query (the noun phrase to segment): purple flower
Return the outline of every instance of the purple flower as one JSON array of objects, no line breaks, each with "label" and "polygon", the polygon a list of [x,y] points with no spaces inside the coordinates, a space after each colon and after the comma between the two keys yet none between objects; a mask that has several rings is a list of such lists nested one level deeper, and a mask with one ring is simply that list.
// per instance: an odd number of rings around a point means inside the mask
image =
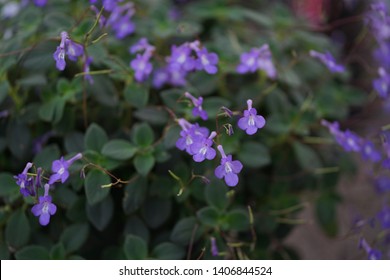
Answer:
[{"label": "purple flower", "polygon": [[[135,31],[135,26],[131,19],[135,12],[134,5],[131,1],[123,5],[119,5],[116,2],[107,0],[103,3],[106,10],[111,11],[111,14],[107,21],[107,25],[111,26],[115,33],[115,35],[118,39],[122,39],[127,36],[131,34]],[[108,6],[104,5],[108,3]]]},{"label": "purple flower", "polygon": [[118,39],[122,39],[129,35],[131,35],[135,30],[135,26],[130,17],[128,16],[124,16],[118,21],[114,23],[112,23],[112,28],[115,32],[115,34]]},{"label": "purple flower", "polygon": [[339,72],[343,72],[345,71],[345,67],[342,65],[337,64],[334,57],[332,56],[330,52],[322,53],[312,50],[310,52],[310,56],[315,57],[313,58],[318,58],[330,71],[334,73]]},{"label": "purple flower", "polygon": [[187,121],[184,119],[179,119],[177,123],[181,126],[182,130],[180,133],[181,137],[177,140],[176,145],[177,148],[181,150],[186,150],[187,154],[193,155],[193,153],[191,149],[191,147],[194,143],[203,142],[204,138],[207,138],[209,134],[209,130],[208,129],[204,127],[200,127],[199,124],[192,124]]},{"label": "purple flower", "polygon": [[377,150],[372,142],[368,140],[367,140],[365,141],[364,141],[361,148],[361,152],[363,159],[367,160],[371,160],[372,162],[376,162],[380,161],[382,157],[380,152]]},{"label": "purple flower", "polygon": [[45,191],[44,196],[40,196],[39,199],[39,203],[33,206],[31,210],[34,216],[39,216],[39,223],[43,226],[45,226],[49,224],[50,220],[50,216],[55,214],[57,210],[57,209],[56,205],[52,203],[52,198],[49,194],[48,196],[49,187],[50,189],[49,184],[44,185]]},{"label": "purple flower", "polygon": [[382,193],[390,191],[390,177],[382,175],[375,179],[375,182],[374,182],[376,190],[379,192],[377,193]]},{"label": "purple flower", "polygon": [[265,44],[259,48],[253,48],[248,52],[241,54],[240,59],[240,64],[237,66],[236,71],[241,74],[248,73],[248,72],[253,73],[259,69],[265,71],[268,77],[272,79],[276,77],[276,69],[272,61],[272,55],[269,48],[268,44]]},{"label": "purple flower", "polygon": [[47,0],[35,0],[33,1],[36,6],[41,7],[45,6],[47,4]]},{"label": "purple flower", "polygon": [[222,158],[221,159],[220,165],[215,169],[215,176],[220,179],[224,178],[226,184],[231,187],[236,186],[238,183],[239,179],[237,174],[242,170],[243,166],[241,162],[237,160],[233,161],[231,155],[226,156],[222,146],[218,144],[217,148],[221,154]]},{"label": "purple flower", "polygon": [[338,122],[330,123],[325,120],[321,120],[321,124],[327,127],[332,135],[334,136],[339,145],[343,147],[345,151],[349,151],[348,152],[352,151],[357,152],[361,151],[362,147],[362,140],[359,136],[352,132],[348,130],[344,132],[340,131]]},{"label": "purple flower", "polygon": [[84,79],[88,81],[91,86],[94,82],[93,78],[92,77],[89,73],[90,73],[90,64],[92,63],[93,59],[93,58],[89,56],[87,57],[86,58],[83,67],[84,75]]},{"label": "purple flower", "polygon": [[135,78],[138,82],[142,82],[146,80],[152,72],[153,68],[152,64],[149,61],[150,57],[149,55],[145,55],[137,54],[137,57],[133,60],[132,60],[130,64],[131,68],[135,71]]},{"label": "purple flower", "polygon": [[194,116],[198,116],[204,120],[206,120],[208,119],[208,115],[206,111],[204,111],[202,107],[203,101],[203,97],[196,98],[189,93],[190,92],[185,92],[185,96],[191,100],[194,106],[192,113]]},{"label": "purple flower", "polygon": [[378,70],[379,78],[374,80],[373,83],[373,85],[374,89],[378,92],[379,96],[383,98],[387,98],[389,93],[390,87],[390,76],[384,68],[380,67]]},{"label": "purple flower", "polygon": [[161,69],[157,69],[154,73],[153,80],[153,87],[157,88],[158,89],[160,88],[169,81],[169,75],[168,71],[164,68],[159,68]]},{"label": "purple flower", "polygon": [[32,163],[28,162],[25,167],[22,173],[21,173],[14,177],[16,180],[16,184],[20,186],[20,193],[24,196],[34,196],[35,194],[34,185],[34,181],[33,177],[28,175],[29,168],[30,169],[33,165]]},{"label": "purple flower", "polygon": [[130,53],[135,54],[133,53],[144,51],[150,53],[154,51],[155,49],[155,47],[149,44],[148,40],[146,38],[142,38],[129,49]]},{"label": "purple flower", "polygon": [[212,256],[218,256],[219,254],[218,248],[217,246],[216,239],[214,237],[210,237],[211,247],[210,249],[211,251]]},{"label": "purple flower", "polygon": [[376,38],[379,42],[381,42],[390,38],[390,18],[388,12],[388,8],[384,2],[378,2],[371,5],[371,11],[368,13],[367,18],[373,33]]},{"label": "purple flower", "polygon": [[381,223],[382,229],[390,229],[390,207],[388,206],[383,206],[382,210],[377,214],[377,218],[379,219]]},{"label": "purple flower", "polygon": [[182,70],[187,72],[192,71],[195,67],[195,61],[191,54],[192,51],[187,42],[184,44],[178,47],[174,45],[171,48],[171,56],[167,58],[167,62],[169,63],[169,67],[172,69],[179,70],[183,69]]},{"label": "purple flower", "polygon": [[205,160],[206,159],[211,160],[215,158],[216,154],[216,152],[214,148],[212,148],[213,142],[213,138],[217,135],[215,131],[212,131],[209,137],[207,138],[203,138],[199,141],[195,142],[190,146],[191,154],[193,154],[193,160],[196,162],[201,162]]},{"label": "purple flower", "polygon": [[260,129],[264,126],[266,122],[264,118],[261,115],[257,115],[257,110],[253,108],[252,107],[252,100],[250,99],[248,100],[247,101],[248,109],[244,111],[244,115],[243,117],[239,119],[238,124],[239,128],[245,131],[248,135],[252,135],[256,133],[258,129]]},{"label": "purple flower", "polygon": [[82,154],[79,153],[67,161],[62,157],[58,160],[53,161],[52,166],[52,171],[55,173],[51,175],[48,183],[51,185],[52,184],[59,180],[63,183],[67,180],[69,176],[69,172],[68,170],[69,168],[73,163],[75,161],[82,158]]},{"label": "purple flower", "polygon": [[53,57],[56,62],[56,66],[58,70],[62,71],[64,70],[66,66],[65,55],[68,55],[68,58],[73,61],[76,61],[78,57],[83,55],[84,53],[83,46],[70,40],[67,32],[63,31],[62,33],[61,31],[61,40],[60,44],[57,48],[53,55]]},{"label": "purple flower", "polygon": [[364,238],[361,238],[359,244],[359,248],[363,248],[366,252],[368,255],[368,259],[371,260],[379,260],[383,257],[382,256],[381,252],[375,249],[372,249]]},{"label": "purple flower", "polygon": [[390,43],[388,42],[380,42],[379,47],[374,50],[373,55],[373,56],[378,64],[384,66],[382,67],[387,67],[388,70],[390,66]]},{"label": "purple flower", "polygon": [[218,69],[216,66],[218,63],[218,59],[219,61],[217,54],[213,53],[209,53],[206,48],[202,48],[201,50],[197,51],[198,60],[196,62],[196,69],[199,70],[204,70],[209,74],[213,74],[217,73]]}]

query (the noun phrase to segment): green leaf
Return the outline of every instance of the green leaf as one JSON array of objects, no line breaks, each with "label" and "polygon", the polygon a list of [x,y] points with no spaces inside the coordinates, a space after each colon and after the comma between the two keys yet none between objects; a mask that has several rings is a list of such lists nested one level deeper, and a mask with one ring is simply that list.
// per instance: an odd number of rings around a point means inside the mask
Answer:
[{"label": "green leaf", "polygon": [[82,152],[85,150],[84,145],[84,137],[82,133],[77,132],[73,132],[65,136],[64,144],[66,149],[67,153],[77,153]]},{"label": "green leaf", "polygon": [[98,125],[94,123],[92,123],[88,128],[85,135],[84,142],[86,148],[95,151],[100,152],[105,144],[108,140],[108,137],[105,131]]},{"label": "green leaf", "polygon": [[132,105],[137,108],[142,108],[146,106],[148,102],[149,96],[149,90],[143,85],[132,83],[127,86],[124,91],[124,97],[126,101]]},{"label": "green leaf", "polygon": [[204,207],[197,212],[197,216],[200,221],[205,225],[213,227],[218,225],[219,223],[219,212],[213,207]]},{"label": "green leaf", "polygon": [[10,90],[10,86],[8,82],[8,81],[4,80],[6,81],[1,81],[0,84],[0,106],[4,100],[5,100],[8,95],[8,93]]},{"label": "green leaf", "polygon": [[131,235],[127,235],[125,240],[124,247],[123,247],[126,258],[132,260],[142,260],[147,258],[148,254],[148,250],[146,242],[141,238],[137,236]]},{"label": "green leaf", "polygon": [[146,197],[147,191],[147,181],[145,177],[139,177],[127,184],[124,191],[124,195],[122,203],[123,209],[126,214],[130,214],[134,212],[139,209],[142,205]]},{"label": "green leaf", "polygon": [[319,157],[315,151],[309,146],[296,141],[293,143],[293,147],[295,154],[295,155],[299,164],[302,169],[310,171],[314,171],[317,169],[322,167],[321,161]]},{"label": "green leaf", "polygon": [[162,199],[155,197],[149,197],[145,202],[141,210],[142,216],[149,227],[153,229],[157,228],[163,224],[169,217],[171,213],[172,204],[170,199]]},{"label": "green leaf", "polygon": [[45,147],[35,156],[33,161],[35,165],[41,167],[45,170],[50,170],[52,165],[53,161],[60,158],[60,151],[57,145],[56,144],[52,144]]},{"label": "green leaf", "polygon": [[67,253],[75,252],[80,249],[87,239],[89,234],[89,228],[87,224],[73,224],[65,229],[63,232],[60,237],[60,241],[64,244],[65,249]]},{"label": "green leaf", "polygon": [[271,163],[271,158],[267,147],[259,143],[251,141],[243,143],[241,149],[238,154],[238,158],[242,163],[245,166],[255,168],[259,168],[267,165]]},{"label": "green leaf", "polygon": [[19,159],[23,159],[27,155],[28,155],[31,149],[30,141],[31,137],[30,131],[27,125],[17,122],[10,121],[8,127],[6,134],[7,140],[7,144],[12,153],[15,157]]},{"label": "green leaf", "polygon": [[121,160],[125,160],[129,159],[134,156],[135,153],[137,152],[138,148],[128,141],[120,139],[116,139],[108,142],[104,145],[102,149],[102,153],[103,155],[114,159]]},{"label": "green leaf", "polygon": [[64,260],[66,256],[66,253],[64,245],[62,243],[58,243],[52,247],[50,251],[50,259],[53,260]]},{"label": "green leaf", "polygon": [[152,252],[152,255],[156,258],[162,260],[177,260],[182,259],[185,255],[185,250],[181,247],[175,244],[168,242],[163,242],[165,243],[161,243],[154,248]]},{"label": "green leaf", "polygon": [[248,213],[244,210],[239,209],[235,209],[235,210],[230,211],[225,217],[226,226],[228,230],[235,230],[239,231],[248,230],[250,225],[249,220]]},{"label": "green leaf", "polygon": [[0,260],[9,260],[10,258],[10,253],[8,248],[6,244],[5,243],[1,243],[0,246]]},{"label": "green leaf", "polygon": [[227,192],[227,188],[221,180],[213,180],[212,183],[208,184],[205,188],[205,197],[207,202],[209,206],[212,206],[218,209],[223,210],[227,207],[228,203]]},{"label": "green leaf", "polygon": [[147,147],[151,145],[154,141],[154,133],[152,129],[149,124],[145,123],[135,125],[133,132],[133,142],[137,145],[143,147]]},{"label": "green leaf", "polygon": [[19,193],[19,188],[12,174],[3,172],[5,173],[0,173],[0,197],[5,197]]},{"label": "green leaf", "polygon": [[151,154],[140,154],[136,156],[134,160],[134,164],[135,168],[140,175],[145,176],[149,173],[154,166],[155,164],[155,159],[153,155]]},{"label": "green leaf", "polygon": [[101,231],[106,228],[110,221],[113,215],[114,211],[114,204],[113,200],[109,194],[105,199],[100,202],[93,205],[86,205],[86,210],[88,219],[92,223],[94,227],[100,231]]},{"label": "green leaf", "polygon": [[110,188],[102,188],[103,185],[107,185],[111,182],[110,177],[106,174],[98,170],[91,170],[87,175],[85,181],[85,190],[88,204],[93,205],[101,201],[109,194]]},{"label": "green leaf", "polygon": [[336,236],[338,232],[337,211],[337,205],[339,201],[338,197],[334,195],[330,194],[325,194],[318,199],[316,203],[316,212],[317,220],[323,230],[328,236],[332,237]]},{"label": "green leaf", "polygon": [[18,260],[49,260],[49,253],[47,249],[41,246],[35,245],[32,245],[25,247],[15,253],[15,258]]},{"label": "green leaf", "polygon": [[94,78],[94,82],[90,87],[90,91],[92,96],[96,98],[96,99],[102,106],[109,107],[113,107],[117,106],[118,102],[118,96],[116,93],[117,91],[114,84],[113,85],[113,81],[104,75],[99,75],[98,78]]},{"label": "green leaf", "polygon": [[166,110],[163,109],[159,107],[145,107],[134,112],[134,116],[140,120],[145,121],[151,124],[158,125],[164,125],[168,122],[169,116]]},{"label": "green leaf", "polygon": [[150,234],[148,229],[143,220],[141,219],[136,215],[131,215],[131,216],[127,218],[123,233],[126,235],[127,234],[138,236],[143,239],[144,239],[147,244],[149,242]]},{"label": "green leaf", "polygon": [[27,218],[24,212],[20,209],[14,212],[9,219],[5,231],[5,239],[9,246],[15,248],[19,248],[27,244],[29,240],[30,236],[30,232],[31,232],[29,223]]},{"label": "green leaf", "polygon": [[39,110],[39,117],[43,120],[49,122],[57,123],[61,120],[63,115],[66,102],[65,101],[61,96],[57,96],[42,105]]},{"label": "green leaf", "polygon": [[197,222],[197,219],[194,217],[188,217],[178,221],[171,232],[170,239],[174,242],[184,246],[188,245],[193,238],[194,242],[198,240],[201,236],[202,232],[202,228],[200,226]]}]

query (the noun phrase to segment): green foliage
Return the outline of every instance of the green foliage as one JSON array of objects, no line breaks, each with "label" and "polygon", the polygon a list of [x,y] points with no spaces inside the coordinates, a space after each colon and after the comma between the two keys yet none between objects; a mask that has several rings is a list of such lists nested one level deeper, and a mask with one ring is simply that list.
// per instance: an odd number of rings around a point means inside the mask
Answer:
[{"label": "green foliage", "polygon": [[[86,259],[97,258],[120,259],[217,259],[256,259],[296,257],[294,252],[282,244],[296,224],[307,223],[296,216],[306,203],[314,203],[316,221],[328,236],[335,237],[338,232],[337,207],[340,201],[335,188],[343,174],[356,172],[350,158],[341,155],[339,147],[329,143],[329,134],[320,124],[322,119],[341,122],[352,116],[373,99],[362,89],[371,88],[371,81],[361,80],[356,77],[367,73],[351,64],[354,71],[338,74],[329,72],[324,65],[308,55],[310,50],[329,51],[342,61],[353,61],[354,55],[344,57],[333,41],[301,19],[296,18],[284,1],[134,1],[136,32],[119,41],[114,30],[108,26],[101,30],[87,1],[72,1],[66,4],[54,0],[43,8],[35,7],[32,1],[14,17],[0,16],[0,184],[0,259]],[[213,160],[194,162],[193,157],[175,147],[182,128],[177,124],[180,117],[216,132],[213,146],[222,145],[226,153],[243,164],[237,187],[229,187],[214,175],[221,160],[220,152]],[[183,86],[165,85],[157,89],[153,82],[155,71],[165,66],[174,46],[199,40],[200,46],[218,55],[218,72],[210,75],[204,71],[190,71]],[[57,209],[48,226],[42,227],[31,211],[45,191],[38,187],[36,196],[22,197],[14,176],[21,173],[27,162],[35,163],[28,173],[35,181],[38,166],[44,169],[41,180],[44,185],[54,172],[53,161],[63,158],[68,159],[81,152],[82,158],[72,162],[66,182],[55,182],[49,192]],[[277,72],[276,78],[269,78],[263,70],[239,75],[236,70],[241,54],[268,43]],[[57,71],[53,57],[63,31],[67,31],[70,38],[83,46],[86,54],[94,59],[90,67],[93,84],[85,79],[85,56],[73,62],[67,55],[65,71]],[[156,48],[151,52],[153,72],[145,82],[138,82],[130,62],[145,51],[131,53],[128,49],[143,37]],[[237,123],[246,108],[247,99],[253,100],[253,108],[266,119],[266,126],[253,135],[248,135],[238,127]],[[185,91],[203,99],[202,108],[210,118],[205,121],[192,114],[193,104],[185,95]],[[217,258],[210,253],[211,238],[216,238],[220,253]],[[233,110],[233,116],[227,116],[221,107]],[[307,198],[309,193],[316,197],[314,202]],[[110,12],[104,9],[103,15],[109,18]],[[229,126],[235,132],[227,136]],[[86,36],[93,25],[93,31]]]}]

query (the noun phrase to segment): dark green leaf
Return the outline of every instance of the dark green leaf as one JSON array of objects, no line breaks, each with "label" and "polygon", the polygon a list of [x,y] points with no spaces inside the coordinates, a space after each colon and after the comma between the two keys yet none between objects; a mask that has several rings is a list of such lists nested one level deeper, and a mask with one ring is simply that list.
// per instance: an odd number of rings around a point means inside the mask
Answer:
[{"label": "dark green leaf", "polygon": [[152,129],[149,124],[145,123],[143,123],[135,126],[133,132],[133,142],[137,145],[143,147],[147,147],[151,145],[154,141],[154,133]]},{"label": "dark green leaf", "polygon": [[41,246],[35,245],[32,245],[25,247],[15,253],[15,258],[18,260],[49,260],[49,253],[47,249]]},{"label": "dark green leaf", "polygon": [[338,198],[333,195],[323,195],[317,200],[316,207],[316,215],[319,223],[321,227],[327,235],[332,237],[336,236],[338,232],[337,213],[337,208]]},{"label": "dark green leaf", "polygon": [[169,217],[171,213],[172,204],[171,206],[171,200],[167,199],[162,199],[155,197],[151,197],[147,199],[142,208],[142,215],[147,225],[151,228],[157,228],[163,224]]},{"label": "dark green leaf", "polygon": [[33,161],[35,165],[41,167],[45,170],[50,170],[53,161],[59,159],[60,157],[60,151],[57,145],[56,144],[52,144],[43,148],[39,153],[35,156]]},{"label": "dark green leaf", "polygon": [[106,228],[110,221],[113,215],[114,211],[114,203],[110,195],[108,195],[105,199],[93,205],[86,205],[86,210],[89,221],[93,224],[95,228],[101,231]]},{"label": "dark green leaf", "polygon": [[218,225],[219,221],[219,214],[217,210],[213,207],[204,207],[197,212],[197,216],[200,221],[205,225],[213,227]]},{"label": "dark green leaf", "polygon": [[172,243],[168,242],[163,242],[165,243],[161,243],[154,248],[152,252],[152,254],[155,258],[163,260],[177,260],[182,259],[185,255],[185,250],[181,247]]},{"label": "dark green leaf", "polygon": [[198,240],[200,238],[202,231],[200,226],[197,222],[196,218],[194,217],[189,217],[178,221],[174,227],[171,234],[170,239],[174,242],[184,246],[189,244],[189,242],[193,239],[194,242]]},{"label": "dark green leaf", "polygon": [[88,127],[88,128],[85,135],[84,142],[85,147],[88,149],[99,152],[101,151],[104,145],[108,140],[108,137],[105,131],[98,125],[94,123]]},{"label": "dark green leaf", "polygon": [[209,205],[221,210],[225,209],[228,204],[227,193],[227,189],[224,183],[220,180],[212,180],[212,182],[205,187],[205,197],[208,204]]},{"label": "dark green leaf", "polygon": [[24,124],[16,122],[10,122],[8,128],[6,135],[7,137],[7,143],[13,155],[15,155],[18,159],[22,159],[27,155],[28,155],[31,148],[30,147],[30,143],[31,135],[28,127]]},{"label": "dark green leaf", "polygon": [[110,188],[106,187],[102,188],[103,185],[106,185],[110,183],[110,177],[106,174],[98,170],[91,170],[87,175],[85,181],[85,190],[88,203],[88,204],[93,205],[101,201],[109,194]]},{"label": "dark green leaf", "polygon": [[57,96],[45,103],[40,107],[39,111],[39,115],[42,120],[50,122],[57,123],[61,120],[63,115],[66,102],[65,101],[61,96]]},{"label": "dark green leaf", "polygon": [[261,144],[256,142],[250,141],[251,142],[246,142],[242,144],[242,147],[238,154],[238,158],[242,163],[243,165],[248,167],[257,168],[262,167],[268,165],[271,161],[270,155],[267,147]]},{"label": "dark green leaf", "polygon": [[154,166],[155,162],[155,159],[153,155],[151,154],[140,154],[136,156],[134,160],[134,164],[135,168],[140,175],[145,176],[149,173]]},{"label": "dark green leaf", "polygon": [[145,121],[151,124],[158,125],[165,125],[168,121],[169,116],[167,112],[163,109],[159,107],[145,107],[134,112],[134,116],[139,119],[143,121]]},{"label": "dark green leaf", "polygon": [[104,145],[102,149],[102,153],[103,155],[114,159],[121,160],[125,160],[129,159],[134,156],[134,154],[137,152],[138,148],[128,141],[120,139],[116,139],[108,142]]},{"label": "dark green leaf", "polygon": [[30,236],[30,232],[31,232],[29,223],[27,218],[24,212],[20,209],[14,212],[11,216],[6,226],[5,233],[5,239],[8,245],[14,248],[19,248],[27,244],[29,240]]},{"label": "dark green leaf", "polygon": [[50,251],[50,259],[53,260],[64,260],[66,256],[66,253],[64,245],[62,243],[58,243],[52,247]]},{"label": "dark green leaf", "polygon": [[5,243],[1,243],[0,246],[0,260],[9,260],[10,258],[10,253],[8,249],[8,248]]},{"label": "dark green leaf", "polygon": [[310,146],[303,144],[299,142],[294,142],[293,144],[293,148],[298,162],[302,169],[310,171],[314,171],[319,168],[322,167],[321,161],[319,157],[315,151]]},{"label": "dark green leaf", "polygon": [[143,239],[137,236],[131,235],[127,235],[125,240],[124,247],[123,247],[125,255],[127,259],[136,260],[142,260],[147,258],[148,254],[148,250],[147,245]]},{"label": "dark green leaf", "polygon": [[144,201],[146,197],[147,191],[147,181],[145,177],[138,177],[138,178],[132,181],[128,184],[127,184],[125,188],[124,195],[122,203],[123,209],[126,214],[130,214],[134,212],[140,208]]},{"label": "dark green leaf", "polygon": [[128,234],[135,235],[145,240],[146,244],[147,243],[149,242],[150,234],[148,229],[144,222],[138,216],[134,215],[131,215],[126,221],[126,223],[124,229],[124,235]]},{"label": "dark green leaf", "polygon": [[61,235],[60,240],[64,245],[66,252],[69,253],[74,252],[80,249],[83,244],[84,244],[88,237],[89,232],[89,228],[88,225],[84,224],[73,224],[65,229]]},{"label": "dark green leaf", "polygon": [[0,197],[5,197],[19,192],[19,188],[12,174],[3,172],[5,173],[0,173]]},{"label": "dark green leaf", "polygon": [[244,210],[237,209],[231,211],[227,214],[225,218],[227,230],[235,230],[239,231],[248,230],[249,228],[249,220],[248,213]]},{"label": "dark green leaf", "polygon": [[149,90],[144,85],[140,85],[135,83],[132,83],[125,88],[124,93],[125,100],[132,105],[137,108],[141,108],[145,107],[148,101],[149,95]]}]

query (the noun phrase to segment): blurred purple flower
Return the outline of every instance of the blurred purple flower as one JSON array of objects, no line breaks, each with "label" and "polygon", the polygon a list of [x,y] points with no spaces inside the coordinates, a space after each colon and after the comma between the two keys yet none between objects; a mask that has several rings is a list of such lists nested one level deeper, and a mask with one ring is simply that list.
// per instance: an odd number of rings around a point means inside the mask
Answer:
[{"label": "blurred purple flower", "polygon": [[195,61],[191,54],[192,51],[187,42],[185,44],[178,46],[173,45],[171,48],[171,55],[167,59],[170,69],[181,70],[188,72],[191,71],[195,69]]},{"label": "blurred purple flower", "polygon": [[380,67],[378,70],[379,78],[375,79],[373,82],[373,86],[375,90],[376,90],[380,97],[385,98],[387,98],[389,94],[390,86],[390,76],[384,68]]},{"label": "blurred purple flower", "polygon": [[252,108],[252,100],[250,99],[248,100],[247,101],[248,109],[244,111],[244,115],[243,117],[239,119],[238,124],[239,128],[245,131],[248,135],[252,135],[256,133],[258,129],[260,129],[264,126],[266,122],[263,116],[259,115],[257,115],[257,110],[254,108]]},{"label": "blurred purple flower", "polygon": [[190,123],[184,119],[179,119],[177,123],[181,126],[182,130],[180,133],[181,137],[177,140],[176,145],[177,148],[181,150],[186,150],[187,154],[193,155],[193,153],[191,149],[191,146],[195,143],[200,142],[200,144],[203,140],[203,139],[208,137],[209,133],[208,129],[204,127],[200,127],[198,123],[192,124]]},{"label": "blurred purple flower", "polygon": [[339,145],[343,147],[344,150],[349,152],[352,151],[357,152],[361,151],[362,147],[362,139],[357,135],[349,130],[347,130],[344,132],[340,131],[338,122],[330,123],[325,120],[322,120],[321,123],[322,125],[327,127],[328,128],[330,133],[334,136]]},{"label": "blurred purple flower", "polygon": [[146,80],[152,72],[153,68],[152,64],[149,61],[150,57],[149,55],[145,55],[137,54],[137,57],[131,61],[130,65],[131,67],[135,72],[135,78],[138,82],[142,82]]},{"label": "blurred purple flower", "polygon": [[201,162],[205,160],[206,159],[211,160],[215,158],[216,154],[216,152],[214,148],[212,148],[213,142],[213,138],[217,135],[215,131],[212,131],[209,137],[207,138],[203,138],[199,141],[195,142],[190,146],[191,152],[193,155],[193,160],[196,162]]},{"label": "blurred purple flower", "polygon": [[42,149],[43,147],[49,139],[51,137],[54,135],[53,131],[49,131],[40,136],[35,139],[34,138],[33,145],[33,150],[34,154],[35,154],[39,153]]},{"label": "blurred purple flower", "polygon": [[239,180],[237,173],[238,174],[242,170],[243,166],[241,162],[237,160],[233,161],[231,155],[226,156],[222,146],[218,144],[217,148],[222,156],[220,164],[215,170],[215,176],[220,179],[224,178],[225,183],[229,186],[232,187],[237,185]]},{"label": "blurred purple flower", "polygon": [[153,83],[152,81],[153,87],[154,87],[158,89],[162,87],[164,84],[168,83],[170,77],[169,73],[166,68],[159,68],[154,72],[153,79]]},{"label": "blurred purple flower", "polygon": [[206,111],[204,111],[202,107],[203,101],[203,97],[196,98],[189,93],[190,92],[185,92],[185,97],[189,98],[192,102],[194,106],[193,110],[192,111],[193,116],[198,116],[204,120],[206,120],[208,119],[208,115]]},{"label": "blurred purple flower", "polygon": [[58,70],[62,71],[64,70],[66,66],[65,55],[68,55],[68,58],[73,61],[76,61],[78,57],[83,55],[84,53],[83,46],[79,44],[72,41],[69,37],[67,32],[63,31],[62,33],[61,31],[61,40],[60,44],[57,48],[53,55],[53,57],[56,62],[56,66]]},{"label": "blurred purple flower", "polygon": [[210,248],[212,256],[218,256],[219,254],[218,248],[217,246],[216,239],[214,237],[210,237],[211,248]]},{"label": "blurred purple flower", "polygon": [[53,161],[52,166],[52,171],[55,173],[51,175],[48,183],[51,185],[59,180],[63,183],[68,179],[69,175],[69,170],[68,172],[69,167],[73,164],[73,162],[82,158],[82,155],[83,154],[79,153],[75,155],[75,156],[68,160],[64,160],[63,156],[58,160]]},{"label": "blurred purple flower", "polygon": [[377,214],[377,217],[381,223],[382,229],[390,229],[390,207],[385,205],[381,208],[383,209]]},{"label": "blurred purple flower", "polygon": [[390,177],[383,175],[382,175],[378,177],[374,180],[374,183],[375,187],[378,192],[378,193],[382,193],[390,191]]},{"label": "blurred purple flower", "polygon": [[34,165],[30,162],[28,162],[22,172],[16,176],[14,176],[14,179],[16,179],[16,184],[19,185],[20,189],[20,193],[24,196],[35,196],[34,181],[33,177],[28,175],[28,173],[29,169]]},{"label": "blurred purple flower", "polygon": [[[101,29],[106,25],[107,19],[102,15],[104,14],[101,14],[99,20],[99,25]],[[96,17],[97,19],[98,17],[98,16],[100,12],[100,11],[96,6],[92,5],[91,6],[91,10],[95,13]],[[91,3],[92,4],[92,0]]]},{"label": "blurred purple flower", "polygon": [[365,140],[361,146],[361,152],[363,159],[372,161],[373,162],[377,162],[381,160],[382,156],[380,152],[379,152],[371,141],[367,140]]},{"label": "blurred purple flower", "polygon": [[149,44],[147,38],[141,38],[140,40],[135,43],[135,44],[130,47],[129,52],[133,54],[137,52],[141,52],[143,51],[148,53],[152,53],[155,49],[155,47]]},{"label": "blurred purple flower", "polygon": [[253,48],[248,52],[241,54],[240,59],[240,64],[237,66],[236,71],[241,74],[248,73],[248,72],[253,73],[259,69],[265,71],[268,77],[272,79],[276,78],[276,69],[272,61],[272,55],[268,45],[269,44],[265,44],[259,48]]},{"label": "blurred purple flower", "polygon": [[35,0],[33,1],[36,6],[41,7],[45,6],[47,4],[47,0]]},{"label": "blurred purple flower", "polygon": [[335,59],[330,52],[322,53],[312,50],[310,52],[310,56],[315,57],[313,58],[318,58],[330,71],[334,73],[339,72],[343,72],[345,71],[345,67],[342,65],[336,63]]},{"label": "blurred purple flower", "polygon": [[215,66],[217,65],[219,60],[217,54],[215,53],[209,53],[206,48],[203,48],[197,52],[198,59],[196,61],[196,69],[199,70],[203,70],[209,74],[216,74],[218,70],[219,69]]},{"label": "blurred purple flower", "polygon": [[375,249],[372,249],[364,238],[361,238],[359,244],[359,248],[363,248],[365,250],[368,255],[368,259],[371,260],[380,260],[382,257],[382,253],[379,251]]},{"label": "blurred purple flower", "polygon": [[33,206],[31,210],[34,216],[39,216],[39,223],[43,226],[45,226],[49,224],[50,220],[50,216],[55,214],[57,210],[57,209],[56,205],[52,203],[52,197],[48,194],[49,188],[49,184],[44,185],[45,191],[44,196],[40,196],[39,199],[39,203]]},{"label": "blurred purple flower", "polygon": [[85,61],[83,67],[83,72],[85,73],[84,75],[84,79],[88,81],[91,86],[94,82],[94,81],[92,77],[89,73],[90,73],[90,64],[92,63],[93,59],[93,58],[89,56],[85,58]]}]

